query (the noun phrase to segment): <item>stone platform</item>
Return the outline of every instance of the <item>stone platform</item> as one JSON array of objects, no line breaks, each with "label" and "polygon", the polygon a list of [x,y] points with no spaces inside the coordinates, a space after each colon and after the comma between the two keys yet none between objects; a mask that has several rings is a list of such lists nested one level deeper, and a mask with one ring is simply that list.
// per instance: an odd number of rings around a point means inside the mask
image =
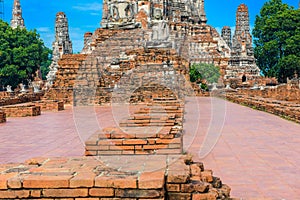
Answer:
[{"label": "stone platform", "polygon": [[190,157],[172,156],[133,156],[113,157],[93,157],[53,158],[49,159],[45,158],[37,158],[28,160],[22,164],[8,164],[0,166],[0,199],[44,199],[53,200],[66,199],[70,200],[79,199],[129,199],[133,200],[144,199],[157,199],[161,200],[165,199],[172,200],[183,199],[187,200],[214,199],[220,198],[225,199],[229,197],[230,189],[227,185],[223,184],[219,178],[213,177],[211,170],[204,170],[203,164],[198,162],[193,162]]}]

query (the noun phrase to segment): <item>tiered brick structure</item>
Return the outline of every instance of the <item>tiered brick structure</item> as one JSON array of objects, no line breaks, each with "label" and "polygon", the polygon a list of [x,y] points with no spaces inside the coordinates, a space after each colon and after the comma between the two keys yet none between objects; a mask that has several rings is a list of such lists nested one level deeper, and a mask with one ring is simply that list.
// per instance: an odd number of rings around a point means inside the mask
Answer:
[{"label": "tiered brick structure", "polygon": [[72,54],[72,43],[69,36],[68,23],[67,17],[66,17],[65,13],[61,12],[56,13],[55,32],[55,40],[52,45],[53,50],[52,57],[52,62],[50,66],[49,65],[50,70],[47,76],[47,80],[50,86],[51,85],[52,85],[56,77],[56,73],[58,69],[58,60],[65,54]]},{"label": "tiered brick structure", "polygon": [[128,155],[137,154],[179,154],[183,153],[182,143],[183,103],[175,99],[154,99],[153,103],[147,105],[141,108],[127,119],[120,122],[119,127],[107,128],[92,135],[86,142],[86,155],[111,155],[130,154]]},{"label": "tiered brick structure", "polygon": [[[232,39],[231,56],[228,67],[226,68],[225,79],[238,78],[240,79],[240,82],[247,82],[245,81],[256,79],[260,77],[260,71],[255,62],[254,54],[252,44],[252,37],[250,32],[249,15],[248,8],[245,4],[241,4],[238,8],[236,14],[236,26],[234,35]],[[224,32],[223,37],[229,43],[228,39],[229,29],[227,28],[223,28]]]},{"label": "tiered brick structure", "polygon": [[20,0],[14,0],[12,15],[12,18],[10,24],[12,28],[17,28],[17,27],[21,28],[25,28],[24,20],[22,16],[22,11],[21,7]]}]

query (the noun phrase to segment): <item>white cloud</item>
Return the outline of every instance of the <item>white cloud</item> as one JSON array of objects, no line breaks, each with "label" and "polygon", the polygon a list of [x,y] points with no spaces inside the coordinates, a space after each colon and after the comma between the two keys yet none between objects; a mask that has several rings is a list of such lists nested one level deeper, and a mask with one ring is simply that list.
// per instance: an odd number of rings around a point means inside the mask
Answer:
[{"label": "white cloud", "polygon": [[39,27],[35,29],[39,32],[50,32],[50,30],[51,32],[50,27]]},{"label": "white cloud", "polygon": [[99,13],[89,13],[93,16],[99,16],[101,14]]},{"label": "white cloud", "polygon": [[83,11],[101,11],[102,9],[102,4],[100,3],[93,2],[95,3],[79,4],[77,5],[72,7],[73,9]]}]

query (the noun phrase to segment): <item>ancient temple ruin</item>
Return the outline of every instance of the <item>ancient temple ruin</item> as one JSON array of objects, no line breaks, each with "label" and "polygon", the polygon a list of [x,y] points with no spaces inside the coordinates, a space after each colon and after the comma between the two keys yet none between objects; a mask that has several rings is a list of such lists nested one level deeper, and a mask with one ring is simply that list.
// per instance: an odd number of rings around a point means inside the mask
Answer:
[{"label": "ancient temple ruin", "polygon": [[25,28],[24,20],[22,16],[22,11],[21,7],[20,0],[14,0],[12,15],[12,18],[10,24],[12,28],[18,28],[16,27]]},{"label": "ancient temple ruin", "polygon": [[231,31],[229,27],[224,27],[222,31],[222,36],[224,40],[228,43],[231,48],[231,55],[230,60],[226,69],[225,78],[226,79],[242,77],[242,82],[245,82],[250,79],[255,79],[260,77],[260,71],[255,62],[254,53],[252,45],[252,37],[250,31],[249,17],[248,8],[245,4],[241,4],[238,8],[236,14],[236,26],[234,34],[231,41],[229,35]]},{"label": "ancient temple ruin", "polygon": [[72,54],[72,43],[69,36],[68,23],[67,17],[66,17],[65,13],[61,12],[56,13],[55,30],[55,40],[52,45],[53,50],[52,57],[52,62],[50,66],[49,65],[50,70],[47,76],[47,80],[50,86],[51,85],[52,85],[55,79],[58,68],[59,67],[57,63],[60,58],[65,54]]},{"label": "ancient temple ruin", "polygon": [[[79,55],[63,55],[58,64],[57,76],[52,87],[46,95],[48,99],[57,98],[62,99],[66,102],[77,104],[98,104],[109,103],[116,91],[132,91],[129,102],[146,102],[154,97],[169,96],[180,96],[183,91],[190,91],[182,88],[189,85],[189,66],[194,63],[209,63],[220,67],[222,81],[225,82],[233,78],[241,81],[245,78],[251,80],[259,77],[259,70],[255,63],[249,26],[248,8],[243,4],[239,6],[237,13],[237,21],[235,34],[231,38],[231,31],[229,27],[225,27],[222,31],[222,37],[212,26],[208,25],[204,5],[204,0],[192,1],[137,1],[114,1],[104,0],[101,24],[102,28],[98,28],[94,33],[88,32],[84,35],[84,47]],[[142,78],[148,73],[155,74],[163,80],[170,80],[164,82],[165,86],[157,87],[161,82],[155,84]],[[174,93],[166,92],[170,85],[177,85],[178,75],[184,77],[186,83]],[[134,91],[129,86],[127,81],[136,76],[132,84],[136,87]],[[59,42],[64,42],[70,46],[69,38],[65,37]],[[72,51],[63,52],[63,47],[60,54],[67,54]],[[134,76],[127,73],[135,72]]]}]

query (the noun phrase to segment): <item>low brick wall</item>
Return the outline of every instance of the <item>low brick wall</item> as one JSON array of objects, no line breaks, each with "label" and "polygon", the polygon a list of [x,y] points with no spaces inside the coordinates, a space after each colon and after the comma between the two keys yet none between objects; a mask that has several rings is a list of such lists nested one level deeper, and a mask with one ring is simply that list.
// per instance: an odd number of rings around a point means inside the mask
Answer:
[{"label": "low brick wall", "polygon": [[258,89],[259,90],[247,89],[239,90],[238,93],[244,95],[255,97],[259,97],[268,98],[276,100],[284,101],[295,102],[300,103],[300,86],[297,84],[282,84],[277,86],[271,87],[266,87],[262,90]]},{"label": "low brick wall", "polygon": [[38,101],[42,99],[40,98],[44,95],[43,92],[39,93],[32,93],[20,94],[12,93],[2,92],[3,94],[3,96],[0,96],[0,106],[14,105],[17,104],[26,103],[34,101]]},{"label": "low brick wall", "polygon": [[[194,163],[190,158],[176,157],[166,158],[166,165],[155,171],[134,171],[127,172],[107,167],[105,163],[93,157],[77,157],[75,158],[57,158],[47,159],[41,158],[29,160],[22,164],[8,164],[0,165],[0,199],[41,199],[56,200],[60,199],[69,200],[89,199],[106,200],[113,199],[142,200],[140,199],[175,200],[182,199],[187,200],[210,199],[229,199],[230,188],[227,185],[223,184],[219,178],[213,177],[211,170],[204,170],[203,163]],[[139,159],[136,159],[139,165]],[[175,161],[169,161],[175,159]],[[151,165],[151,163],[146,164]]]},{"label": "low brick wall", "polygon": [[7,117],[19,117],[36,116],[41,115],[41,110],[40,106],[35,106],[37,105],[30,103],[26,103],[28,104],[20,104],[8,106],[5,106],[1,108],[6,114]]},{"label": "low brick wall", "polygon": [[49,100],[43,100],[39,101],[35,101],[33,102],[36,106],[40,106],[43,112],[44,111],[59,111],[64,110],[64,103],[63,101]]},{"label": "low brick wall", "polygon": [[0,110],[0,123],[2,123],[6,122],[6,113],[2,110]]},{"label": "low brick wall", "polygon": [[241,104],[250,107],[267,112],[273,114],[277,115],[290,120],[300,123],[300,104],[296,102],[282,101],[274,99],[269,98],[265,98],[257,96],[250,96],[243,94],[239,94],[235,92],[230,92],[225,95],[226,99],[235,103]]}]

